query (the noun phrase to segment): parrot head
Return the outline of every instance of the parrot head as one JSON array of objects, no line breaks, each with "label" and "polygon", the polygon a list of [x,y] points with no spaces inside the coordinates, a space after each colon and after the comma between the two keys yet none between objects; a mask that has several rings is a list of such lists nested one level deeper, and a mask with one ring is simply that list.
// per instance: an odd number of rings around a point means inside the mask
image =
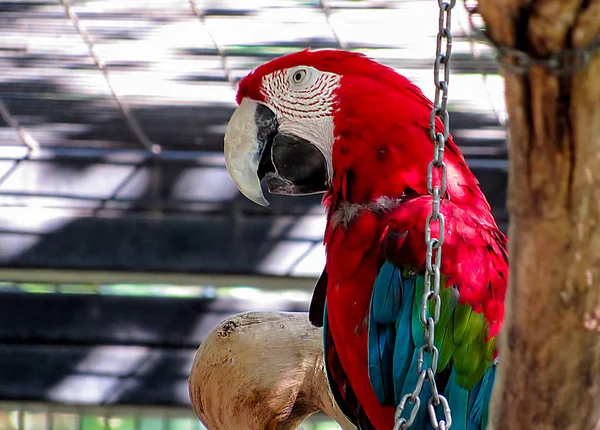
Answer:
[{"label": "parrot head", "polygon": [[[265,181],[270,194],[303,195],[334,191],[342,194],[346,200],[362,202],[384,196],[395,197],[407,189],[426,193],[424,177],[434,149],[429,132],[429,121],[432,104],[415,85],[389,67],[380,64],[361,54],[338,50],[305,50],[275,59],[258,67],[240,81],[237,94],[238,105],[226,129],[224,150],[227,169],[240,191],[249,199],[262,206],[269,205],[262,191],[261,183]],[[464,169],[453,169],[453,164],[464,164],[464,160],[450,139],[446,152],[449,156],[448,177]]]},{"label": "parrot head", "polygon": [[345,56],[339,51],[310,51],[306,50],[271,61],[257,68],[240,82],[237,95],[238,107],[231,118],[225,136],[225,152],[227,167],[234,181],[242,193],[251,200],[263,206],[268,205],[260,185],[262,180],[266,181],[270,193],[293,195],[312,194],[326,191],[332,175],[333,117],[342,74],[334,68],[336,58]]}]

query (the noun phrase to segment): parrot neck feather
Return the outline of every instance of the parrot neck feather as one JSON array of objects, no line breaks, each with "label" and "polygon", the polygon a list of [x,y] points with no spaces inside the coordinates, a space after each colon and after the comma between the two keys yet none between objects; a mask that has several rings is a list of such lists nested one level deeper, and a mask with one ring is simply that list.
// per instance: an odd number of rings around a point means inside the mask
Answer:
[{"label": "parrot neck feather", "polygon": [[351,203],[343,200],[333,214],[332,219],[333,228],[341,224],[346,229],[351,222],[359,215],[361,211],[366,210],[379,215],[397,208],[402,202],[402,198],[395,199],[385,196],[383,196],[376,199],[375,201],[362,204],[356,203]]}]

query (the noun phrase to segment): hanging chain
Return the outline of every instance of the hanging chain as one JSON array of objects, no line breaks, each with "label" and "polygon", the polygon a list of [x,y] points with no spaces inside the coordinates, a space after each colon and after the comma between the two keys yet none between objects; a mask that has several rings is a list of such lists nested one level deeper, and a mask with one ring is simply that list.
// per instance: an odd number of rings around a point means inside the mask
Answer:
[{"label": "hanging chain", "polygon": [[543,58],[534,57],[526,52],[521,50],[494,42],[489,35],[486,29],[476,25],[474,22],[476,16],[480,16],[478,4],[476,1],[463,0],[468,14],[468,20],[471,33],[477,41],[485,43],[493,47],[496,55],[496,60],[501,67],[511,72],[519,74],[527,74],[532,67],[541,67],[558,76],[563,76],[572,74],[586,67],[594,56],[600,53],[600,37],[593,40],[586,46],[578,48],[565,49]]},{"label": "hanging chain", "polygon": [[[426,181],[428,191],[432,197],[432,212],[426,219],[425,232],[426,251],[425,266],[424,291],[419,316],[420,322],[425,327],[423,344],[418,351],[417,370],[419,375],[414,390],[403,396],[396,410],[394,430],[408,429],[413,423],[421,405],[420,395],[425,381],[430,384],[432,394],[427,403],[427,408],[430,421],[435,430],[448,430],[452,423],[450,407],[446,398],[438,392],[435,378],[438,362],[439,352],[434,343],[436,325],[439,321],[441,305],[440,288],[442,246],[444,241],[445,219],[440,210],[441,199],[445,196],[447,183],[446,166],[443,160],[445,146],[449,133],[449,115],[447,110],[448,94],[448,85],[450,74],[450,61],[452,44],[451,21],[451,11],[457,0],[438,0],[439,10],[439,20],[434,68],[434,80],[436,88],[433,109],[430,116],[430,134],[434,144],[433,160],[428,165]],[[412,407],[408,418],[401,417],[408,402]],[[436,118],[442,120],[443,132],[436,132]],[[437,238],[432,236],[432,226],[438,223],[439,231]],[[443,419],[438,419],[436,408],[441,408]],[[434,171],[438,172],[438,184],[434,185]],[[426,354],[431,356],[429,364],[426,364]],[[433,304],[433,316],[429,310],[429,304]]]}]

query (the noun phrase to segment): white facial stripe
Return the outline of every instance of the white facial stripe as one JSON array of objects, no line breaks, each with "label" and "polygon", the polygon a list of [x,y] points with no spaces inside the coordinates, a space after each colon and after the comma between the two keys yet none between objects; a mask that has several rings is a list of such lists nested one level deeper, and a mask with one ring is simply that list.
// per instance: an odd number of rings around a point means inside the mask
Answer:
[{"label": "white facial stripe", "polygon": [[[320,150],[327,161],[329,179],[332,180],[332,152],[334,139],[333,111],[335,92],[340,84],[341,76],[331,73],[323,72],[308,66],[300,66],[285,70],[280,70],[264,77],[262,81],[262,89],[266,104],[276,113],[280,132],[294,135],[310,142]],[[296,86],[292,81],[293,72],[298,69],[307,70],[306,81]]]},{"label": "white facial stripe", "polygon": [[264,77],[262,83],[263,93],[266,103],[274,108],[277,113],[282,115],[305,119],[312,117],[321,117],[331,115],[333,110],[334,92],[339,85],[341,76],[331,73],[323,72],[307,67],[304,69],[311,69],[315,77],[315,81],[310,86],[300,89],[294,88],[289,79],[289,74],[287,70],[280,70]]}]

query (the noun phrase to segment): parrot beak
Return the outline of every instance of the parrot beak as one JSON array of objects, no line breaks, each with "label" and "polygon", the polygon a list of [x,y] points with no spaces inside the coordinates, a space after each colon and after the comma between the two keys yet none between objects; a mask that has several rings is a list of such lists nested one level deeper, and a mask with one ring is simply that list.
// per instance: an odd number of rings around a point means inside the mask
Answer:
[{"label": "parrot beak", "polygon": [[324,156],[312,143],[298,137],[278,132],[278,123],[275,113],[265,105],[245,97],[230,119],[224,138],[224,149],[226,165],[231,177],[244,196],[262,206],[270,206],[261,189],[261,180],[265,179],[270,193],[288,195],[304,195],[324,192],[327,188],[327,164]]},{"label": "parrot beak", "polygon": [[257,173],[261,158],[269,140],[272,140],[277,132],[277,121],[274,113],[267,107],[245,97],[239,106],[234,112],[228,124],[224,139],[224,151],[227,170],[238,188],[244,196],[261,206],[270,206],[262,192],[260,180]]}]

